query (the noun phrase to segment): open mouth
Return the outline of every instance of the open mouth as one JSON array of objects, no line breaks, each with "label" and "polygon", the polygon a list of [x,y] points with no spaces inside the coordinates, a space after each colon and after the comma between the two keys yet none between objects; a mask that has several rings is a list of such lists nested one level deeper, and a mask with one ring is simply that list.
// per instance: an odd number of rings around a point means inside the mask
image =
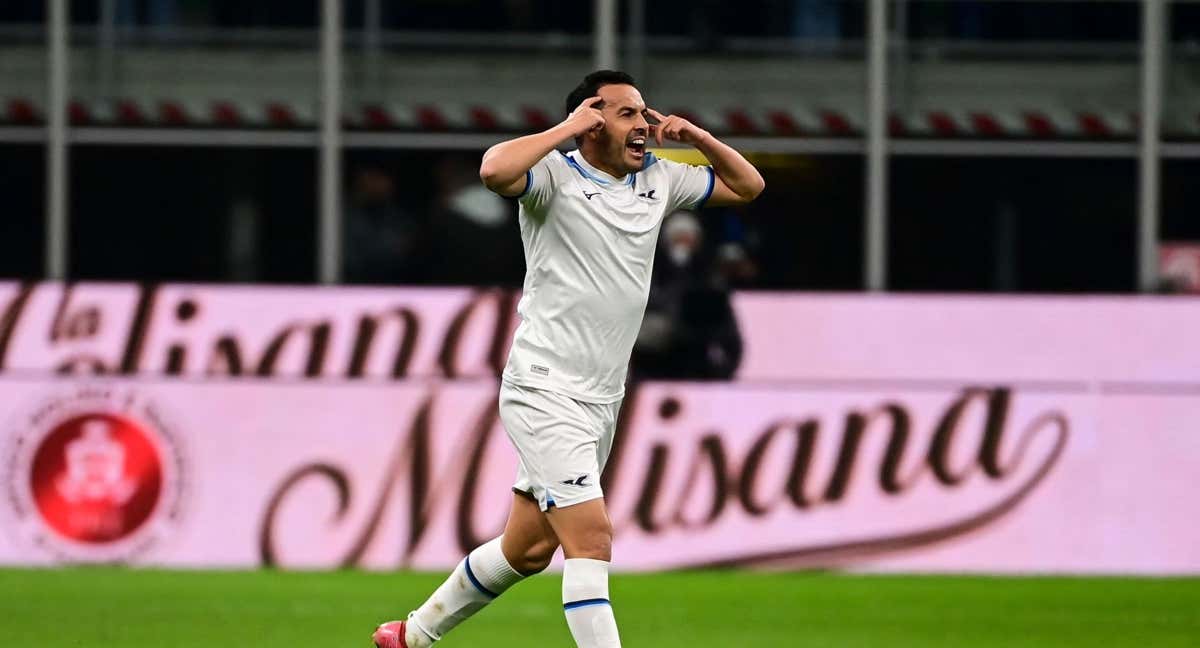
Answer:
[{"label": "open mouth", "polygon": [[632,157],[639,160],[643,159],[645,152],[646,139],[642,135],[628,139],[626,147]]}]

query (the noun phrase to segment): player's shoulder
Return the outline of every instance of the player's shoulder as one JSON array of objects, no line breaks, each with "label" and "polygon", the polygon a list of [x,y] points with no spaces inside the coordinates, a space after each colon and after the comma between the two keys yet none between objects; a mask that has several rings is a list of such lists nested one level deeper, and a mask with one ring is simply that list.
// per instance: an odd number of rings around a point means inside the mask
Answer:
[{"label": "player's shoulder", "polygon": [[552,164],[559,164],[564,163],[565,153],[560,149],[555,148],[551,150],[542,157],[541,161]]},{"label": "player's shoulder", "polygon": [[641,173],[646,174],[652,174],[671,175],[681,173],[695,165],[659,157],[652,152],[647,151],[646,158]]},{"label": "player's shoulder", "polygon": [[567,153],[556,149],[551,151],[535,164],[535,167],[542,169],[558,181],[565,178],[571,170],[571,161]]},{"label": "player's shoulder", "polygon": [[[570,178],[568,174],[570,167],[562,152],[556,149],[549,152],[536,162],[527,173],[528,180],[527,191],[520,197],[527,202],[528,195],[534,197],[559,185]],[[550,197],[546,195],[536,200],[543,200]]]},{"label": "player's shoulder", "polygon": [[677,174],[688,165],[671,160],[658,157],[652,152],[647,151],[642,170],[637,173],[646,180],[653,180],[659,178],[667,178]]}]

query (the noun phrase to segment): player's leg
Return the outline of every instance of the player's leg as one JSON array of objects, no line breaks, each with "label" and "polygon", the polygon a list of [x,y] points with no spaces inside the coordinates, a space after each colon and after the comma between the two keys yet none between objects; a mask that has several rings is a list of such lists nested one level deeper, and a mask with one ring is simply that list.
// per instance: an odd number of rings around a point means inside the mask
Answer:
[{"label": "player's leg", "polygon": [[613,530],[599,481],[611,450],[620,403],[594,404],[573,401],[571,409],[585,422],[586,437],[562,433],[556,441],[567,449],[559,464],[564,468],[546,482],[547,498],[555,501],[555,505],[547,509],[547,519],[563,548],[565,559],[563,578],[563,604],[568,624],[579,648],[619,648],[620,640],[608,589],[608,576],[612,555]]},{"label": "player's leg", "polygon": [[421,607],[411,613],[406,621],[383,624],[375,633],[376,644],[382,648],[426,648],[451,629],[482,608],[513,584],[525,576],[545,568],[559,544],[543,514],[547,496],[534,442],[536,409],[529,401],[529,392],[503,384],[499,394],[499,412],[506,431],[518,454],[519,462],[512,503],[504,535],[477,548],[458,565],[450,576]]},{"label": "player's leg", "polygon": [[485,606],[521,579],[546,569],[558,547],[558,541],[536,501],[527,495],[514,493],[510,512],[503,535],[477,548],[461,561],[447,580],[416,610],[410,613],[406,621],[384,624],[375,634],[376,645],[385,648],[426,648]]},{"label": "player's leg", "polygon": [[526,575],[536,574],[546,569],[561,544],[534,496],[515,490],[513,503],[503,536],[502,548],[505,558],[514,569]]},{"label": "player's leg", "polygon": [[514,493],[509,517],[503,535],[479,547],[461,561],[449,578],[429,599],[409,616],[409,648],[420,648],[440,638],[463,621],[480,610],[521,579],[546,569],[559,544],[537,504],[524,495]]},{"label": "player's leg", "polygon": [[603,498],[598,498],[563,507],[552,507],[547,513],[547,517],[562,545],[565,558],[562,587],[564,611],[571,632],[579,648],[617,648],[621,645],[615,617],[609,597],[608,577],[612,554],[612,527]]}]

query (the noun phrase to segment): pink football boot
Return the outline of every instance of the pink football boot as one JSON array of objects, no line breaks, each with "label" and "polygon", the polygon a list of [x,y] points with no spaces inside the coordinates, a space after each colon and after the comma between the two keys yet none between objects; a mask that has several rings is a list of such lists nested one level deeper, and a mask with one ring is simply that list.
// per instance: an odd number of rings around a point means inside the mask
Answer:
[{"label": "pink football boot", "polygon": [[408,648],[405,639],[405,621],[392,621],[380,625],[372,635],[373,642],[377,648]]}]

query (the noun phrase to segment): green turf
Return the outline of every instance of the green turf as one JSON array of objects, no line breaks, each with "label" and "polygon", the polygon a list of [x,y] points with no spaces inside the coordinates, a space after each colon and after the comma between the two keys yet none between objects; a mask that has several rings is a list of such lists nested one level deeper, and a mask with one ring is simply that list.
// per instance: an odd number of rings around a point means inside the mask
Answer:
[{"label": "green turf", "polygon": [[[723,572],[614,576],[611,588],[625,647],[667,648],[811,646],[962,647],[1009,646],[1029,647],[1200,646],[1200,579],[1108,579],[869,576]],[[370,647],[369,634],[377,622],[399,617],[441,581],[437,574],[227,572],[168,572],[107,569],[0,570],[0,647],[100,646],[107,647]],[[440,647],[573,647],[561,614],[558,576],[542,575],[519,585],[488,609],[456,630]]]}]

